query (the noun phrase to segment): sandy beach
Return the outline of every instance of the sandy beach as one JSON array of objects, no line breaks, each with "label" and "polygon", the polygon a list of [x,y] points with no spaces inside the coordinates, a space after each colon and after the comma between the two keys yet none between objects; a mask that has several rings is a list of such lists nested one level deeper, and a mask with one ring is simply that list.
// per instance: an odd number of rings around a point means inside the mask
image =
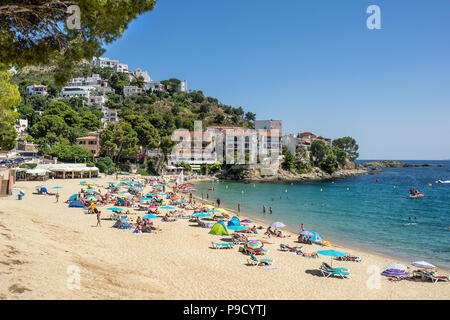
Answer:
[{"label": "sandy beach", "polygon": [[[27,194],[20,202],[15,195],[0,199],[0,299],[450,299],[450,286],[449,282],[391,281],[378,275],[384,266],[401,261],[366,251],[333,246],[329,247],[362,257],[362,262],[334,261],[332,265],[351,269],[350,279],[324,278],[318,270],[323,261],[330,263],[330,257],[306,258],[291,252],[280,252],[280,243],[296,245],[296,235],[292,233],[290,238],[268,238],[261,230],[250,238],[270,241],[264,247],[270,251],[263,257],[272,259],[279,269],[265,270],[247,264],[247,256],[238,251],[238,247],[220,250],[211,248],[211,241],[220,242],[227,236],[215,236],[208,234],[208,230],[184,219],[173,222],[163,222],[159,219],[154,222],[163,231],[152,234],[134,234],[130,231],[111,228],[115,221],[103,219],[101,227],[96,227],[96,216],[86,214],[79,208],[69,208],[65,201],[71,195],[80,191],[80,180],[51,180],[44,182],[50,189],[59,185],[60,202],[56,203],[54,196],[32,194],[39,182],[17,182],[15,186],[24,190]],[[73,286],[73,270],[80,270],[80,287]],[[317,245],[303,245],[303,251],[310,252],[324,249]],[[117,181],[112,176],[94,182],[105,186],[107,181]],[[102,217],[106,218],[111,214],[102,207]],[[438,269],[439,273],[449,274],[448,270]],[[144,213],[135,210],[137,216]]]}]

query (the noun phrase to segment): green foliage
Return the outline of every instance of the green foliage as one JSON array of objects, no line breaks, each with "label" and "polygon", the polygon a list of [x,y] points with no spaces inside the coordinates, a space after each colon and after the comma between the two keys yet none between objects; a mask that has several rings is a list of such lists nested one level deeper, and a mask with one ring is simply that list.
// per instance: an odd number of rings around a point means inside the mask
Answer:
[{"label": "green foliage", "polygon": [[358,151],[359,147],[354,138],[348,136],[346,137],[335,139],[332,143],[333,147],[337,147],[343,149],[347,154],[348,158],[352,161],[356,160],[359,156],[359,155]]},{"label": "green foliage", "polygon": [[331,149],[332,152],[334,153],[339,164],[343,166],[344,165],[345,165],[347,158],[347,153],[342,149],[338,147],[334,146]]},{"label": "green foliage", "polygon": [[182,161],[183,162],[180,162],[176,163],[176,167],[181,167],[185,169],[183,170],[189,171],[193,170],[192,169],[191,165],[187,163]]},{"label": "green foliage", "polygon": [[336,155],[330,150],[332,149],[328,149],[324,157],[323,158],[320,162],[320,168],[330,174],[331,174],[336,171],[338,167],[338,163]]},{"label": "green foliage", "polygon": [[70,145],[67,140],[62,142],[58,142],[51,148],[49,153],[51,156],[58,157],[58,160],[64,162],[83,162],[92,158],[92,154],[86,149],[79,145]]},{"label": "green foliage", "polygon": [[290,170],[294,168],[294,162],[295,158],[289,150],[286,150],[285,154],[284,155],[284,160],[282,164],[282,167],[286,170]]},{"label": "green foliage", "polygon": [[131,125],[128,122],[122,121],[118,123],[109,123],[107,127],[101,132],[100,137],[100,153],[111,158],[116,162],[119,162],[121,158],[135,158],[140,150],[137,145],[139,140],[136,131],[133,130]]},{"label": "green foliage", "polygon": [[114,174],[117,170],[117,168],[115,164],[111,158],[107,157],[101,157],[99,158],[98,158],[95,164],[98,169],[99,167],[100,172],[108,174]]},{"label": "green foliage", "polygon": [[17,136],[14,126],[16,120],[19,114],[14,111],[16,107],[20,104],[21,100],[20,94],[17,86],[10,82],[11,76],[9,72],[4,71],[0,71],[0,150],[11,150],[15,145],[15,140]]},{"label": "green foliage", "polygon": [[316,163],[320,163],[324,158],[327,152],[328,148],[324,141],[320,140],[314,140],[311,145],[310,148],[311,155],[313,156],[316,162]]},{"label": "green foliage", "polygon": [[141,14],[154,9],[156,0],[131,0],[115,1],[93,0],[77,0],[76,3],[80,9],[81,24],[79,29],[64,28],[66,22],[73,19],[73,12],[68,12],[66,1],[40,0],[33,1],[25,0],[4,2],[0,8],[0,61],[7,65],[12,65],[20,67],[28,65],[44,65],[54,62],[58,67],[55,73],[55,82],[61,84],[71,77],[76,62],[96,56],[100,56],[104,51],[101,47],[105,44],[111,43],[121,37],[131,21]]},{"label": "green foliage", "polygon": [[29,169],[34,169],[37,165],[37,163],[24,163],[26,164],[22,164],[18,167],[22,168]]}]

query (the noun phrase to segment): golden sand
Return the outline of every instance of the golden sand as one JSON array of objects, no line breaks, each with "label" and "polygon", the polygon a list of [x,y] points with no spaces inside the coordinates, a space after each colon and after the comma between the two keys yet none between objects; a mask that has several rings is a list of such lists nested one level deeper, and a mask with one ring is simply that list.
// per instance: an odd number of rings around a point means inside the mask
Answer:
[{"label": "golden sand", "polygon": [[[26,196],[19,202],[15,196],[0,198],[0,299],[450,299],[450,284],[445,282],[434,284],[430,282],[400,281],[395,282],[379,275],[382,267],[395,262],[392,258],[358,250],[332,247],[361,257],[362,263],[333,261],[333,266],[350,268],[352,276],[348,279],[325,278],[317,271],[322,261],[330,262],[330,257],[307,258],[279,250],[279,243],[297,245],[294,233],[289,239],[268,238],[261,233],[251,238],[271,241],[264,247],[270,251],[263,257],[273,259],[275,264],[280,269],[266,270],[247,265],[247,256],[239,252],[237,246],[232,249],[211,249],[211,241],[221,242],[222,236],[210,236],[207,229],[199,227],[185,219],[179,219],[174,222],[162,222],[158,219],[155,224],[164,230],[156,234],[140,235],[111,227],[115,221],[103,220],[102,227],[96,227],[96,215],[86,215],[80,208],[69,208],[64,201],[80,190],[80,180],[50,180],[44,183],[50,188],[60,185],[60,202],[56,204],[54,196],[32,194],[38,182],[18,182],[15,186],[25,190]],[[309,252],[323,249],[316,245],[304,245],[303,250]],[[114,180],[114,176],[95,181],[101,185]],[[101,207],[103,218],[109,217],[110,212]],[[78,270],[80,276],[79,287],[76,275]]]}]

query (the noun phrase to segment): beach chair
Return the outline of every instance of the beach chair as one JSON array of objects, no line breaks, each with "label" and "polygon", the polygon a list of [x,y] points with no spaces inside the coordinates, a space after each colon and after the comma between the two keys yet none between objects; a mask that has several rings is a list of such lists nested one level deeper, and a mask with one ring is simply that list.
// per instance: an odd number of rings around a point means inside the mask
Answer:
[{"label": "beach chair", "polygon": [[348,269],[346,268],[334,268],[330,267],[327,263],[322,263],[321,267],[319,269],[324,277],[336,276],[342,278],[347,278],[351,275]]},{"label": "beach chair", "polygon": [[425,274],[424,272],[425,279],[430,279],[433,283],[437,283],[439,281],[445,281],[450,282],[450,277],[448,276],[442,275],[438,275],[434,272],[426,272]]},{"label": "beach chair", "polygon": [[212,247],[215,249],[232,249],[235,245],[236,244],[230,243],[220,243],[212,242]]},{"label": "beach chair", "polygon": [[273,264],[274,260],[272,259],[257,259],[255,255],[251,253],[250,256],[251,257],[247,259],[249,265],[253,265],[256,266],[260,264],[261,263],[270,265]]},{"label": "beach chair", "polygon": [[282,244],[284,243],[280,244],[280,250],[283,251],[289,251],[294,252],[298,251],[303,247],[298,246],[296,247],[292,247],[286,244]]}]

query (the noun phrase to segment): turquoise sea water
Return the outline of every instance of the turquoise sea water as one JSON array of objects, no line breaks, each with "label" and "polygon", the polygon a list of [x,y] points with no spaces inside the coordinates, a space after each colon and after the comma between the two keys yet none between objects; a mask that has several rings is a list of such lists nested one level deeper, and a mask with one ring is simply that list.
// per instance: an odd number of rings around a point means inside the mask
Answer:
[{"label": "turquoise sea water", "polygon": [[[317,183],[265,183],[249,184],[228,181],[196,183],[196,195],[209,194],[210,201],[220,198],[223,205],[236,210],[239,202],[243,214],[270,221],[283,221],[291,231],[298,231],[301,223],[305,223],[305,229],[317,231],[326,239],[364,247],[411,261],[424,260],[446,268],[450,268],[450,232],[447,228],[450,224],[450,184],[436,184],[437,179],[450,180],[450,161],[404,161],[411,164],[444,164],[446,167],[392,168],[383,169],[383,174],[371,175],[362,175],[357,177]],[[418,188],[425,196],[419,199],[409,199],[408,194],[411,187]],[[409,216],[416,224],[407,225]],[[266,205],[266,214],[262,213],[262,205]],[[273,213],[269,215],[269,207],[272,207]],[[214,192],[207,189],[214,185]]]}]

